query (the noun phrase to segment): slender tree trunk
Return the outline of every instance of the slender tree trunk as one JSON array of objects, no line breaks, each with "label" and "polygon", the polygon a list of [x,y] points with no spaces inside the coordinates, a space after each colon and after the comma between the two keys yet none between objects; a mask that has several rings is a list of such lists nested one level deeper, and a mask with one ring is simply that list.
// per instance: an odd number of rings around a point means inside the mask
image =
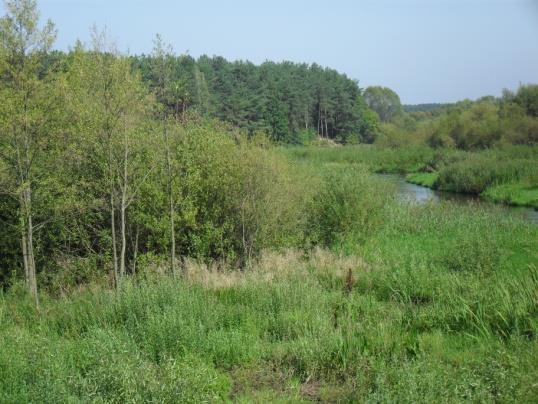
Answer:
[{"label": "slender tree trunk", "polygon": [[126,240],[126,204],[125,197],[122,192],[121,210],[120,215],[121,226],[120,230],[121,234],[121,242],[120,263],[120,278],[123,278],[125,275]]},{"label": "slender tree trunk", "polygon": [[23,219],[22,234],[23,261],[25,268],[25,274],[28,288],[35,300],[36,307],[40,306],[37,291],[37,285],[36,270],[33,241],[32,201],[30,176],[31,166],[31,162],[30,141],[31,135],[28,128],[28,92],[24,91],[24,111],[23,138],[24,144],[23,148],[24,152],[22,156],[18,153],[18,158],[20,169],[20,180],[22,189],[21,204],[21,215]]},{"label": "slender tree trunk", "polygon": [[169,204],[170,244],[171,242],[170,251],[170,265],[172,273],[176,276],[176,267],[175,263],[176,253],[175,249],[176,247],[175,236],[174,199],[172,183],[172,171],[169,140],[166,124],[165,122],[163,129],[166,151],[167,172],[168,178],[167,190],[168,192]]},{"label": "slender tree trunk", "polygon": [[29,276],[29,270],[28,259],[27,244],[26,225],[23,217],[22,210],[23,212],[22,206],[23,208],[22,197],[21,200],[21,208],[20,206],[21,214],[20,222],[21,228],[21,244],[23,260],[23,264],[25,273],[25,282],[28,287],[30,283]]},{"label": "slender tree trunk", "polygon": [[327,125],[327,107],[325,107],[325,135],[327,138],[328,140],[329,136],[329,129]]},{"label": "slender tree trunk", "polygon": [[[111,231],[112,244],[113,260],[114,282],[116,288],[120,287],[119,286],[118,257],[117,254],[116,224],[115,214],[114,187],[114,180],[112,162],[112,152],[110,148],[109,150],[109,170],[110,192],[110,209]],[[109,148],[113,146],[109,144]],[[111,142],[110,136],[109,141]]]},{"label": "slender tree trunk", "polygon": [[125,134],[124,143],[123,179],[121,199],[120,219],[121,223],[121,242],[120,265],[120,278],[123,278],[125,274],[126,242],[126,214],[127,204],[128,178],[127,166],[128,162],[128,156],[129,152],[127,142],[126,136]]},{"label": "slender tree trunk", "polygon": [[242,237],[244,260],[248,255],[248,249],[246,237],[245,216],[244,212],[245,208],[244,206],[246,202],[246,201],[244,198],[241,204],[241,215],[242,233]]},{"label": "slender tree trunk", "polygon": [[32,295],[33,295],[37,308],[39,305],[39,301],[37,289],[37,280],[35,260],[33,241],[33,224],[31,206],[31,190],[29,187],[26,191],[27,197],[27,213],[26,211],[27,219],[27,253],[28,255],[27,260],[29,271],[29,287]]},{"label": "slender tree trunk", "polygon": [[136,225],[135,240],[133,250],[133,263],[132,267],[133,275],[137,274],[136,273],[137,256],[138,252],[139,236],[139,226],[138,224]]},{"label": "slender tree trunk", "polygon": [[25,272],[26,283],[29,291],[35,300],[36,306],[39,306],[39,301],[37,291],[37,283],[35,259],[33,241],[33,225],[31,205],[31,190],[27,184],[26,187],[22,190],[20,212],[21,210],[21,242],[23,257],[23,261]]},{"label": "slender tree trunk", "polygon": [[176,251],[175,230],[174,207],[174,202],[172,190],[170,188],[170,227],[171,247],[170,251],[171,267],[172,272],[175,276],[176,272],[176,267],[175,263],[176,259]]},{"label": "slender tree trunk", "polygon": [[18,185],[21,189],[19,196],[19,221],[21,236],[21,247],[23,260],[23,264],[25,275],[25,283],[28,288],[30,283],[29,276],[30,276],[29,271],[28,257],[27,244],[27,228],[26,223],[25,206],[24,191],[22,188],[25,182],[22,166],[21,160],[21,156],[17,148],[18,166],[19,174]]},{"label": "slender tree trunk", "polygon": [[111,186],[110,193],[110,203],[111,225],[111,233],[112,241],[113,259],[114,281],[116,289],[119,285],[119,277],[118,266],[117,247],[116,235],[115,216],[114,192],[113,186]]},{"label": "slender tree trunk", "polygon": [[[321,116],[321,105],[322,104],[318,103],[318,113],[317,128],[318,137],[319,135],[323,138],[322,127],[320,124]],[[320,132],[320,128],[321,126],[321,134]]]}]

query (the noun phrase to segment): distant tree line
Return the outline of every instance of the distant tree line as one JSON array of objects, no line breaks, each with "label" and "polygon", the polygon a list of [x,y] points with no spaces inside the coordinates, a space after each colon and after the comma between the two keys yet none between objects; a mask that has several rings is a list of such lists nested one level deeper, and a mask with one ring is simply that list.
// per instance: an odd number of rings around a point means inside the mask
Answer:
[{"label": "distant tree line", "polygon": [[[161,99],[166,108],[180,117],[189,112],[195,111],[202,117],[220,119],[246,131],[250,136],[263,132],[277,143],[300,144],[308,142],[317,137],[333,140],[342,143],[372,143],[378,134],[379,119],[365,101],[364,92],[356,81],[332,69],[313,64],[302,64],[290,62],[265,62],[259,66],[247,61],[237,61],[231,62],[220,56],[202,56],[196,59],[189,55],[175,55],[170,47],[165,54],[170,70],[171,89],[165,100]],[[133,70],[140,73],[142,81],[151,89],[155,89],[160,81],[152,69],[156,55],[129,56]],[[70,53],[51,51],[43,62],[43,70],[69,58]]]},{"label": "distant tree line", "polygon": [[[285,143],[301,143],[315,136],[345,142],[373,142],[377,134],[377,120],[364,101],[363,92],[356,82],[334,70],[317,65],[299,64],[288,62],[277,63],[266,62],[258,66],[246,61],[231,62],[221,57],[202,56],[197,59],[187,55],[176,56],[170,51],[166,56],[169,60],[175,93],[166,104],[169,109],[181,114],[193,109],[203,116],[216,118],[244,129],[250,134],[265,133],[275,141]],[[151,68],[154,61],[153,54],[131,57],[134,68],[141,73],[142,78],[152,89],[159,83]]]},{"label": "distant tree line", "polygon": [[485,96],[475,101],[465,100],[450,104],[440,104],[434,107],[424,106],[407,107],[391,115],[389,120],[384,120],[380,128],[381,135],[377,139],[376,144],[394,147],[421,144],[436,148],[445,147],[467,150],[474,150],[485,149],[505,144],[528,145],[538,144],[538,85],[532,84],[520,85],[518,90],[514,92],[505,89],[501,97]]},{"label": "distant tree line", "polygon": [[448,103],[423,103],[421,104],[405,104],[402,106],[404,111],[409,113],[412,112],[432,112],[432,111],[440,109],[449,105]]}]

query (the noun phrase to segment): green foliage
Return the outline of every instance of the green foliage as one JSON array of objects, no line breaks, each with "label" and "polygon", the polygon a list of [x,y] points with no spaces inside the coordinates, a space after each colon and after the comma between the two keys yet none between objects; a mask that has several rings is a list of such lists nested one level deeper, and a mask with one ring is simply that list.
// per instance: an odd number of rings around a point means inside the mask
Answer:
[{"label": "green foliage", "polygon": [[286,142],[290,132],[288,119],[289,111],[287,105],[282,102],[274,95],[272,95],[267,102],[265,121],[269,128],[270,137],[277,142]]},{"label": "green foliage", "polygon": [[297,143],[300,145],[307,146],[311,144],[317,138],[317,134],[312,130],[304,130],[299,133],[297,137]]},{"label": "green foliage", "polygon": [[474,104],[469,110],[462,113],[449,134],[455,143],[456,147],[467,150],[472,149],[482,149],[491,147],[497,141],[501,138],[500,125],[498,114],[498,108],[493,104],[486,102]]},{"label": "green foliage", "polygon": [[[379,119],[375,112],[367,108],[363,108],[363,116],[362,129],[359,141],[363,143],[369,144],[374,143],[378,136],[380,131],[379,126]],[[345,138],[345,143],[354,143],[355,140],[351,141],[347,140],[349,138]]]},{"label": "green foliage", "polygon": [[[2,401],[56,401],[93,399],[114,402],[130,400],[169,402],[191,402],[228,400],[249,401],[257,398],[319,400],[337,398],[348,401],[430,399],[449,396],[461,400],[516,402],[534,397],[536,336],[538,325],[535,318],[538,284],[536,269],[538,228],[477,206],[439,205],[394,205],[387,211],[385,224],[363,244],[354,248],[363,256],[344,258],[318,249],[306,258],[296,254],[267,257],[245,274],[208,273],[200,268],[200,278],[189,281],[159,275],[125,282],[117,294],[96,286],[60,299],[43,298],[44,312],[38,313],[16,287],[0,297],[0,395]],[[212,275],[222,282],[213,285],[203,280]],[[465,267],[453,266],[463,254]],[[352,281],[346,280],[351,267]]]},{"label": "green foliage", "polygon": [[[174,83],[180,87],[179,93],[168,92],[169,97],[158,97],[169,111],[175,111],[181,117],[188,111],[196,111],[206,117],[217,118],[243,129],[251,135],[259,131],[264,131],[276,142],[295,144],[301,143],[301,134],[313,131],[323,137],[334,139],[351,138],[370,143],[376,136],[376,119],[366,105],[356,82],[333,70],[316,65],[296,64],[289,62],[276,63],[266,62],[258,66],[245,61],[230,62],[221,57],[202,56],[196,60],[188,55],[173,56],[170,50],[164,49],[166,63],[170,73],[169,84]],[[138,70],[151,88],[158,88],[160,80],[155,73],[154,66],[163,58],[155,54],[151,56],[137,56],[131,58],[134,68]]]},{"label": "green foliage", "polygon": [[321,161],[343,161],[367,164],[374,170],[384,172],[400,172],[407,173],[406,178],[408,182],[439,190],[480,195],[493,201],[522,206],[536,206],[536,189],[538,185],[536,166],[537,151],[536,147],[513,146],[505,146],[501,148],[482,151],[470,152],[458,151],[451,149],[423,149],[419,147],[394,149],[373,149],[366,155],[364,147],[357,148],[350,159],[351,151],[336,153],[323,152],[323,160],[321,151],[305,152],[304,156],[297,153],[289,153],[295,158],[314,158]]},{"label": "green foliage", "polygon": [[526,85],[519,88],[516,94],[506,90],[501,98],[490,97],[483,97],[475,101],[466,100],[452,104],[439,105],[434,108],[426,106],[422,108],[408,108],[408,112],[400,114],[387,125],[382,126],[377,143],[384,146],[395,147],[412,144],[426,144],[434,148],[456,148],[464,150],[480,150],[508,144],[521,145],[532,145],[537,143],[538,137],[538,121],[535,107],[537,96],[536,85]]},{"label": "green foliage", "polygon": [[404,111],[409,113],[418,112],[431,112],[439,109],[445,107],[446,107],[450,104],[434,103],[427,103],[425,104],[411,104],[403,105],[403,107]]},{"label": "green foliage", "polygon": [[462,235],[457,239],[447,243],[445,254],[441,259],[442,264],[452,271],[476,272],[482,275],[486,275],[492,271],[499,267],[500,254],[498,240],[486,232],[481,231],[475,231]]},{"label": "green foliage", "polygon": [[514,98],[514,101],[523,108],[527,114],[533,117],[538,117],[538,85],[524,85],[520,86]]},{"label": "green foliage", "polygon": [[2,230],[0,233],[0,245],[3,251],[2,257],[0,259],[0,285],[8,285],[18,274],[20,255],[19,247],[20,249],[16,214],[16,202],[3,194],[0,198],[0,222],[2,225]]},{"label": "green foliage", "polygon": [[[409,180],[444,190],[473,193],[517,204],[536,204],[538,188],[536,86],[522,86],[515,95],[506,92],[501,100],[489,97],[404,114],[398,96],[387,88],[371,87],[363,93],[354,80],[314,64],[228,62],[222,58],[174,56],[158,36],[153,56],[129,57],[119,54],[103,33],[94,32],[92,51],[78,43],[70,53],[48,52],[55,36],[52,23],[40,28],[35,0],[6,1],[8,16],[0,19],[0,276],[0,402],[188,402],[305,400],[354,402],[461,401],[535,401],[538,319],[537,227],[491,207],[445,203],[419,205],[396,201],[390,185],[370,173],[412,173]],[[22,278],[34,285],[35,301],[23,291]],[[310,145],[306,147],[274,147],[272,143]],[[41,290],[38,295],[33,277],[37,268]],[[181,275],[171,269],[181,261]],[[343,147],[337,144],[375,143]]]},{"label": "green foliage", "polygon": [[301,148],[287,148],[282,151],[294,161],[303,162],[309,161],[319,165],[328,163],[349,164],[360,164],[375,172],[408,174],[407,178],[409,182],[440,190],[483,195],[493,200],[519,205],[534,206],[534,191],[538,184],[535,167],[537,157],[535,147],[511,146],[476,152],[467,152],[450,149],[436,149],[420,146],[393,148],[386,148],[360,145],[341,148],[313,147]]},{"label": "green foliage", "polygon": [[385,173],[404,173],[420,171],[426,167],[429,161],[434,159],[435,153],[433,149],[423,146],[415,147],[393,148],[385,148],[367,145],[357,145],[357,146],[335,147],[331,148],[325,147],[288,147],[282,151],[293,160],[301,162],[311,162],[318,165],[329,163],[350,164],[358,164],[366,167],[371,171]]},{"label": "green foliage", "polygon": [[[179,254],[207,259],[221,259],[233,261],[243,261],[255,256],[264,248],[296,244],[300,237],[300,229],[297,225],[302,204],[301,185],[292,174],[288,162],[259,143],[259,139],[249,140],[241,136],[234,138],[223,128],[210,122],[200,122],[180,127],[171,128],[169,132],[172,148],[172,160],[176,174],[174,178],[173,191],[176,199],[174,213],[177,225],[176,236]],[[157,169],[153,178],[145,184],[141,196],[141,206],[136,210],[142,226],[140,236],[151,249],[159,252],[168,245],[166,218],[158,213],[166,210],[166,181],[159,180],[166,175]]]},{"label": "green foliage", "polygon": [[505,203],[518,206],[531,206],[538,209],[538,186],[534,185],[527,185],[524,183],[507,183],[490,187],[485,190],[482,195],[493,201]]},{"label": "green foliage", "polygon": [[399,96],[392,90],[386,87],[373,86],[366,88],[364,95],[364,99],[369,108],[376,112],[382,122],[386,122],[390,121],[402,112],[402,108]]},{"label": "green foliage", "polygon": [[416,135],[410,135],[407,131],[403,131],[396,123],[385,123],[380,126],[380,133],[375,142],[376,146],[383,148],[400,149],[418,147],[424,145],[423,136],[418,130]]},{"label": "green foliage", "polygon": [[58,162],[64,148],[61,141],[62,131],[59,124],[63,116],[61,105],[61,88],[56,71],[43,69],[43,60],[55,39],[54,25],[49,21],[41,28],[36,2],[32,0],[5,1],[6,15],[0,18],[0,96],[2,100],[0,107],[0,182],[3,198],[8,197],[17,203],[11,206],[15,210],[9,213],[6,225],[16,228],[11,230],[19,240],[20,253],[24,256],[23,267],[29,290],[34,296],[38,305],[36,268],[39,263],[35,252],[41,247],[33,233],[45,222],[56,216],[57,208],[52,201],[55,194],[63,192],[54,171],[59,168]]},{"label": "green foliage", "polygon": [[307,223],[308,228],[306,233],[309,243],[326,247],[340,246],[344,243],[361,243],[372,236],[382,223],[385,211],[385,205],[390,201],[391,195],[384,183],[368,175],[364,169],[346,166],[331,166],[327,165],[323,173],[323,177],[309,208]]},{"label": "green foliage", "polygon": [[463,157],[463,159],[450,162],[442,165],[439,170],[439,175],[436,185],[439,189],[457,192],[480,194],[490,187],[496,185],[513,182],[519,182],[535,184],[538,179],[536,175],[535,162],[533,158],[528,159],[524,158],[514,158],[508,154],[497,152],[498,153],[480,154],[471,154]]}]

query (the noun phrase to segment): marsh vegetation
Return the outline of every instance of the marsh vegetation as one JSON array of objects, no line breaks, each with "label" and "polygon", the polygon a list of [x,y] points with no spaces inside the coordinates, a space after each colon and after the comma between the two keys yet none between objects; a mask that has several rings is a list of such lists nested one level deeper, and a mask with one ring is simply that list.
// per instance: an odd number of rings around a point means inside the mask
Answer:
[{"label": "marsh vegetation", "polygon": [[500,99],[487,99],[406,112],[393,92],[383,88],[360,89],[357,83],[332,70],[313,65],[229,63],[223,59],[177,57],[158,36],[152,56],[124,56],[96,29],[90,47],[79,43],[69,52],[50,51],[54,36],[53,24],[39,25],[35,0],[6,1],[8,13],[0,22],[0,268],[0,402],[295,402],[322,401],[345,402],[537,402],[538,226],[499,205],[445,200],[417,204],[398,197],[395,184],[377,173],[399,173],[414,182],[445,191],[465,193],[514,204],[537,207],[536,86],[524,86]]}]

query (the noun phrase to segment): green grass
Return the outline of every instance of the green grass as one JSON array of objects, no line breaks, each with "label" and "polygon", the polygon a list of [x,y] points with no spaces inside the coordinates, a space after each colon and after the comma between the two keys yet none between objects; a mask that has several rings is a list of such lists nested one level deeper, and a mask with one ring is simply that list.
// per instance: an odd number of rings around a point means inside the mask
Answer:
[{"label": "green grass", "polygon": [[416,172],[425,168],[429,160],[433,159],[435,152],[433,149],[425,147],[410,147],[397,149],[376,147],[369,145],[355,145],[357,146],[334,147],[292,147],[282,148],[280,151],[293,160],[306,162],[317,165],[330,163],[351,164],[359,164],[368,167],[372,172],[389,173],[403,173]]},{"label": "green grass", "polygon": [[450,204],[411,206],[393,203],[389,205],[384,225],[364,242],[347,248],[347,256],[325,250],[268,254],[246,272],[213,272],[192,263],[182,280],[152,273],[151,265],[140,269],[140,276],[127,281],[117,294],[102,286],[90,286],[58,300],[43,294],[39,313],[18,286],[0,296],[0,402],[126,402],[216,402],[232,400],[240,402],[359,401],[402,402],[535,402],[538,398],[537,376],[538,290],[538,227],[475,205],[466,207]]},{"label": "green grass", "polygon": [[431,172],[424,172],[420,173],[411,173],[406,176],[406,181],[415,184],[423,186],[430,188],[434,188],[436,182],[438,178],[438,174],[434,172],[430,173]]},{"label": "green grass", "polygon": [[[327,152],[309,148],[285,150],[298,163],[293,166],[306,182],[304,216],[294,224],[304,233],[303,244],[290,249],[274,247],[240,270],[230,264],[204,264],[185,259],[182,278],[162,275],[162,258],[150,252],[140,258],[136,276],[127,278],[118,292],[102,284],[85,283],[56,296],[42,291],[39,312],[18,283],[0,296],[0,402],[312,402],[538,402],[538,339],[538,227],[496,208],[477,204],[438,203],[408,204],[395,200],[385,182],[367,173],[374,167],[390,167],[374,159],[390,159],[394,151],[374,151],[359,147]],[[402,157],[410,168],[419,160],[417,151]],[[424,183],[432,180],[435,174],[417,174]]]},{"label": "green grass", "polygon": [[531,206],[538,209],[538,186],[528,186],[524,184],[514,184],[510,183],[491,187],[487,189],[482,195],[491,200],[517,206]]},{"label": "green grass", "polygon": [[409,182],[435,189],[446,191],[471,194],[482,194],[494,202],[536,207],[535,194],[538,183],[538,172],[536,168],[538,160],[538,147],[522,146],[512,146],[473,152],[468,152],[451,149],[433,149],[426,147],[413,146],[401,148],[387,148],[365,145],[339,147],[296,147],[282,148],[281,152],[293,161],[308,163],[320,167],[330,164],[345,167],[352,165],[360,165],[373,172],[406,174]]}]

